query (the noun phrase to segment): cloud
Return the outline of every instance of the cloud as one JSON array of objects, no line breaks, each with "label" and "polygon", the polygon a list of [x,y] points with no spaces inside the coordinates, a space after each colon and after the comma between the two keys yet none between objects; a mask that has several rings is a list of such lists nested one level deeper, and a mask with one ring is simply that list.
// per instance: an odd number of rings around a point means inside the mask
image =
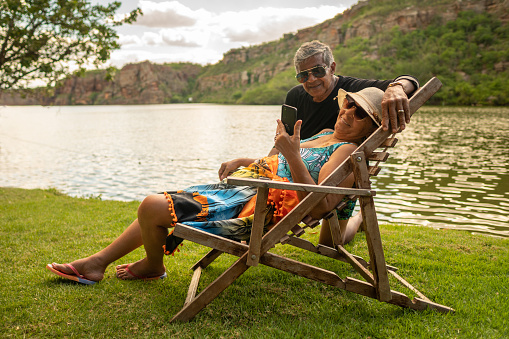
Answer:
[{"label": "cloud", "polygon": [[203,45],[198,42],[198,39],[193,37],[188,34],[182,34],[185,32],[180,32],[172,30],[165,30],[160,32],[163,43],[170,46],[191,47],[199,47]]},{"label": "cloud", "polygon": [[141,39],[138,36],[134,35],[129,35],[119,34],[119,38],[118,42],[121,46],[138,45],[141,43]]},{"label": "cloud", "polygon": [[308,27],[331,18],[340,13],[341,8],[330,6],[319,6],[321,7],[296,9],[282,8],[259,8],[254,10],[239,12],[228,12],[221,14],[221,22],[230,22],[234,21],[238,23],[236,26],[224,25],[222,30],[226,38],[231,41],[243,43],[254,44],[277,39],[287,33],[294,32],[305,27]]},{"label": "cloud", "polygon": [[152,32],[144,32],[142,38],[142,40],[146,45],[153,46],[161,45],[163,42],[163,40],[160,34]]},{"label": "cloud", "polygon": [[[204,42],[202,37],[214,34],[216,38],[221,38],[228,42],[235,42],[243,45],[260,43],[276,39],[287,33],[296,31],[301,28],[308,27],[333,17],[344,10],[345,7],[327,6],[300,8],[285,8],[265,7],[251,10],[239,11],[229,11],[215,14],[204,9],[194,11],[177,1],[162,2],[140,1],[139,5],[145,15],[138,18],[136,24],[152,28],[160,28],[160,43],[187,46],[201,46]],[[145,37],[145,40],[151,44],[156,43],[157,39]]]},{"label": "cloud", "polygon": [[143,0],[137,4],[145,14],[137,19],[136,24],[124,28],[125,35],[119,34],[122,48],[129,50],[129,54],[116,53],[121,60],[137,51],[139,60],[147,59],[156,62],[168,62],[189,61],[203,64],[217,62],[222,58],[223,54],[232,49],[280,39],[284,34],[315,25],[333,17],[344,11],[347,7],[327,6],[323,5],[318,7],[294,8],[261,7],[256,9],[220,12],[216,13],[203,9],[193,10],[177,1],[168,1],[158,2]]},{"label": "cloud", "polygon": [[169,28],[174,27],[185,27],[194,26],[197,22],[199,17],[208,13],[204,10],[194,11],[177,1],[161,2],[158,3],[150,1],[139,1],[139,8],[141,8],[143,15],[138,17],[138,18],[134,25],[139,25],[149,27]]}]

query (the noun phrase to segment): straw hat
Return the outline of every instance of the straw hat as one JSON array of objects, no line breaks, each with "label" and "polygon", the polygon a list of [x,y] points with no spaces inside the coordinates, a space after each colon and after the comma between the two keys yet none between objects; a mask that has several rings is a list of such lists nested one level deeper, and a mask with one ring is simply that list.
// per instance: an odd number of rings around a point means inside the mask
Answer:
[{"label": "straw hat", "polygon": [[347,96],[353,99],[357,105],[363,109],[372,119],[379,127],[381,124],[381,105],[384,92],[378,88],[374,87],[369,87],[357,92],[347,92],[342,89],[339,89],[337,99],[338,97],[338,104],[341,106],[344,100]]}]

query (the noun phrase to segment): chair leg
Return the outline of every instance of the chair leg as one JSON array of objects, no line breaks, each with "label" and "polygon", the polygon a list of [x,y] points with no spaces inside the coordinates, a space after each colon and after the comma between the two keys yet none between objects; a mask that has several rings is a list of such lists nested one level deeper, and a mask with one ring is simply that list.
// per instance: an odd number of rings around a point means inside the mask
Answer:
[{"label": "chair leg", "polygon": [[[359,199],[364,223],[367,243],[370,256],[370,263],[377,293],[377,298],[381,301],[388,301],[392,298],[388,275],[381,238],[376,213],[373,197],[369,197],[361,196]],[[369,175],[364,152],[357,152],[351,155],[351,160],[353,164],[353,170],[356,180],[357,188],[370,188]]]},{"label": "chair leg", "polygon": [[223,291],[251,266],[246,265],[247,253],[240,258],[220,276],[208,286],[195,298],[183,307],[171,320],[171,322],[178,320],[184,322],[189,321]]},{"label": "chair leg", "polygon": [[189,303],[195,298],[199,283],[202,271],[202,267],[198,266],[194,271],[193,276],[190,283],[187,296],[184,305],[185,305]]},{"label": "chair leg", "polygon": [[222,251],[215,249],[210,250],[208,253],[192,266],[191,270],[195,271],[197,267],[205,268],[216,259],[223,253]]}]

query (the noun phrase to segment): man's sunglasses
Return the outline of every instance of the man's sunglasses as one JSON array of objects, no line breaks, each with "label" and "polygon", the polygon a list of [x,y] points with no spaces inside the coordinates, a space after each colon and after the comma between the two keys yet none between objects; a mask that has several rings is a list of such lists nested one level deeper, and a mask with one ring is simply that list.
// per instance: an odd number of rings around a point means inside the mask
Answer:
[{"label": "man's sunglasses", "polygon": [[365,111],[365,110],[358,106],[354,100],[351,97],[347,96],[346,98],[348,103],[347,104],[347,109],[349,109],[353,107],[355,107],[355,110],[354,115],[357,120],[361,120],[367,117],[368,117],[368,115]]},{"label": "man's sunglasses", "polygon": [[319,78],[323,78],[326,74],[326,70],[327,66],[324,66],[320,65],[300,72],[296,75],[296,79],[301,83],[305,83],[309,78],[309,73],[311,73],[314,77]]}]

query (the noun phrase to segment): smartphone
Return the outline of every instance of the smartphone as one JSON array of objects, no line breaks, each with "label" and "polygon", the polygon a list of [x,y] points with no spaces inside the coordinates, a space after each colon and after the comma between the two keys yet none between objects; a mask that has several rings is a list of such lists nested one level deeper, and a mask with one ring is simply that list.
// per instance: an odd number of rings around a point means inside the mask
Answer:
[{"label": "smartphone", "polygon": [[294,131],[294,126],[297,120],[297,108],[284,104],[282,106],[281,120],[285,126],[286,130],[289,135],[293,135]]}]

